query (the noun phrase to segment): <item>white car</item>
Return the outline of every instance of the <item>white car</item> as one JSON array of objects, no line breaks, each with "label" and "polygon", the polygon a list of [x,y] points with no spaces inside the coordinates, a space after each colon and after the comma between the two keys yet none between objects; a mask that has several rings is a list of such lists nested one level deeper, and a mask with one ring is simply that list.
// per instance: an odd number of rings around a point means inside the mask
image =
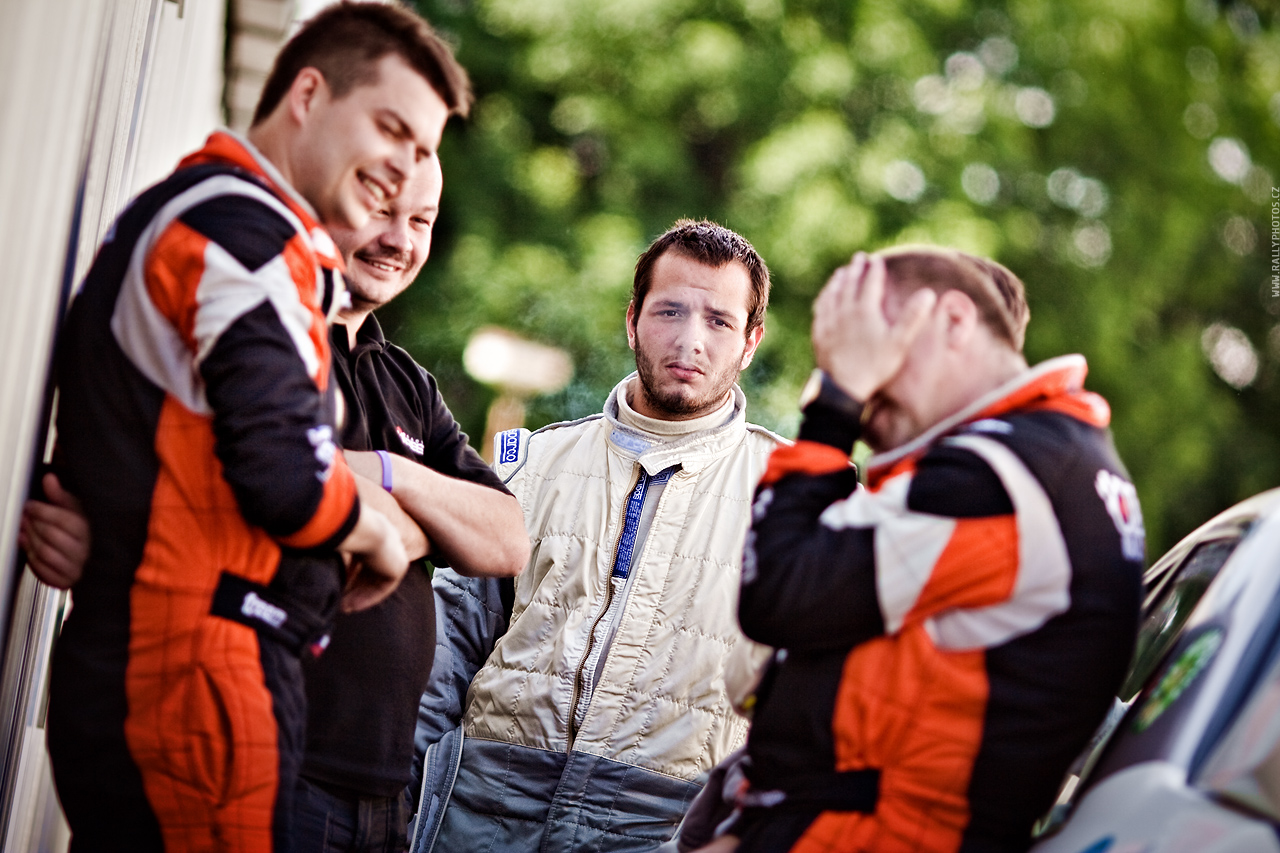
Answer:
[{"label": "white car", "polygon": [[1186,537],[1147,572],[1140,634],[1133,664],[1113,711],[1067,783],[1032,853],[1280,853],[1280,488],[1256,496],[1225,511]]}]

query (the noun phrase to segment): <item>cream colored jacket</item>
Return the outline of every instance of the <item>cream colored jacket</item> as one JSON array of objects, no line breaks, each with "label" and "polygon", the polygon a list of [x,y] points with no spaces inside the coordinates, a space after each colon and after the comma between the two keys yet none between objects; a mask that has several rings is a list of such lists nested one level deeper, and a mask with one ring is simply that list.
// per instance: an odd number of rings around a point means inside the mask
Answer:
[{"label": "cream colored jacket", "polygon": [[[465,737],[502,742],[539,750],[586,753],[691,782],[743,743],[748,722],[732,708],[752,687],[768,650],[745,639],[736,620],[741,557],[753,492],[779,437],[745,421],[745,398],[736,387],[733,418],[724,425],[637,453],[617,418],[617,396],[631,378],[615,387],[601,415],[545,428],[502,450],[496,468],[522,505],[532,545],[529,567],[518,579],[511,625],[471,684],[464,723]],[[580,728],[570,729],[571,708],[580,698],[579,676],[595,621],[605,612],[611,571],[629,497],[643,468],[653,476],[677,463],[679,467],[662,492],[649,532],[632,570],[635,576]]]}]

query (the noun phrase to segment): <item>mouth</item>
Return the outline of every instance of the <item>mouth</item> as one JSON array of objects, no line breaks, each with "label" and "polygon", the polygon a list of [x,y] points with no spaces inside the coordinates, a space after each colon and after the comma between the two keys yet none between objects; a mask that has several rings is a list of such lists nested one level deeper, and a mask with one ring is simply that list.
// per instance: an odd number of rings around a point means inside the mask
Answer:
[{"label": "mouth", "polygon": [[359,173],[358,177],[361,183],[374,199],[377,205],[383,204],[389,196],[388,190],[375,180],[366,174]]},{"label": "mouth", "polygon": [[398,275],[404,272],[408,264],[388,257],[378,257],[356,253],[355,258],[364,264],[378,271],[391,275]]},{"label": "mouth", "polygon": [[703,374],[703,371],[692,365],[677,362],[666,365],[667,369],[674,377],[683,381],[692,381]]}]

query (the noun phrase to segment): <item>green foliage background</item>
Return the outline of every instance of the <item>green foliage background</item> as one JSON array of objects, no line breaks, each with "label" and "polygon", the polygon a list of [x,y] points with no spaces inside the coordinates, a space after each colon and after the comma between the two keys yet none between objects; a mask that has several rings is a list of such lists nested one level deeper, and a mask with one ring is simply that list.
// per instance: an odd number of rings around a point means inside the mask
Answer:
[{"label": "green foliage background", "polygon": [[[1280,170],[1280,36],[1270,7],[1197,0],[863,0],[419,0],[419,9],[454,42],[479,96],[471,120],[451,123],[442,151],[447,183],[432,258],[418,284],[382,313],[388,332],[433,371],[460,422],[478,440],[492,393],[462,373],[461,351],[473,330],[491,322],[570,351],[577,369],[568,389],[530,404],[530,426],[596,412],[613,383],[633,367],[622,324],[635,257],[679,216],[710,217],[748,236],[771,265],[775,283],[764,344],[743,380],[755,421],[793,436],[796,394],[813,363],[808,345],[809,305],[831,270],[856,250],[924,239],[992,256],[1024,277],[1033,313],[1026,349],[1030,362],[1067,352],[1083,352],[1092,366],[1088,385],[1111,401],[1116,442],[1139,487],[1153,558],[1209,515],[1256,491],[1280,484],[1280,292],[1272,288],[1272,195]],[[1216,374],[1208,356],[1215,345],[1238,389]]]}]

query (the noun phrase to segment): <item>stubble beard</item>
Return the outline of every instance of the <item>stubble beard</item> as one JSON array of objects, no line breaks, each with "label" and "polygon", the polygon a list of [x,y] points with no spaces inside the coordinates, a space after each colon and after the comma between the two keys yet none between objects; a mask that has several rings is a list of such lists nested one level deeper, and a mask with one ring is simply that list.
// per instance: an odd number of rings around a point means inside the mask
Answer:
[{"label": "stubble beard", "polygon": [[[659,367],[646,351],[643,345],[637,340],[635,349],[637,370],[642,393],[651,408],[661,414],[663,420],[688,420],[711,413],[720,407],[737,381],[741,371],[736,365],[741,364],[741,356],[719,373],[709,375],[710,382],[705,393],[695,397],[686,396],[677,390],[665,391],[659,387]],[[746,352],[745,342],[742,355]]]},{"label": "stubble beard", "polygon": [[[405,290],[414,279],[405,272],[394,285],[378,281],[374,281],[367,286],[360,276],[349,273],[346,278],[347,289],[351,296],[353,306],[365,310],[376,310],[389,302]],[[375,248],[362,248],[354,254],[353,261],[373,261],[393,260],[404,264],[407,272],[412,259],[405,254],[394,250],[379,250]],[[388,297],[380,288],[394,290]]]}]

